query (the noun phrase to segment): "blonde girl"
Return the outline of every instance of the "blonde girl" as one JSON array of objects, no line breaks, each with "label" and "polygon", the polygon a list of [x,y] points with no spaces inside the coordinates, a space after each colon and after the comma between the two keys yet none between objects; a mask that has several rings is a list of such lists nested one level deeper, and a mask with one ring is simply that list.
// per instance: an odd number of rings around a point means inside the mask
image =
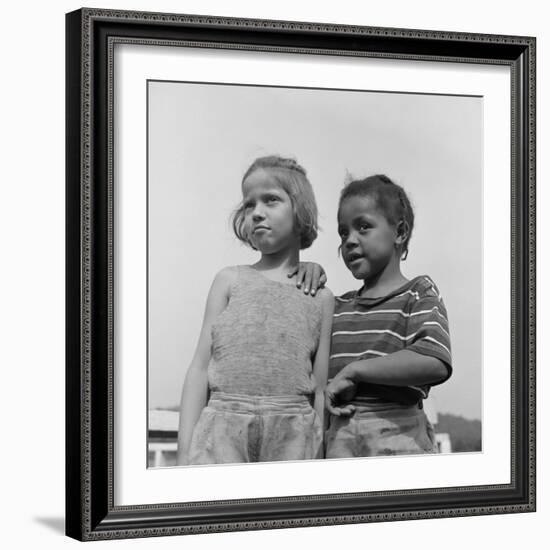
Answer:
[{"label": "blonde girl", "polygon": [[311,246],[317,235],[317,209],[313,191],[304,169],[292,159],[270,156],[257,159],[245,173],[242,182],[242,202],[232,218],[236,237],[259,252],[260,258],[255,264],[226,267],[215,276],[208,296],[203,323],[196,350],[186,376],[182,393],[178,442],[178,464],[233,463],[321,458],[324,405],[324,389],[327,377],[333,297],[326,287],[311,297],[298,289],[296,278],[289,278],[287,274],[298,270],[300,250]]}]

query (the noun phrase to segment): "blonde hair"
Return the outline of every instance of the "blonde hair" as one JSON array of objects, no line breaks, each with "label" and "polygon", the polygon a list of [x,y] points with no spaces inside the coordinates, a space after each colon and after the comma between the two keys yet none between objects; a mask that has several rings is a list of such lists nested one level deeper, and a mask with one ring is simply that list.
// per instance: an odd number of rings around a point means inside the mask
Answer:
[{"label": "blonde hair", "polygon": [[[289,196],[292,204],[294,215],[294,226],[300,237],[300,249],[307,249],[315,240],[318,233],[318,227],[317,218],[318,214],[316,202],[312,187],[307,177],[305,169],[292,159],[274,155],[262,157],[255,160],[243,175],[242,183],[251,174],[258,169],[269,170],[276,181]],[[253,248],[246,229],[244,204],[241,203],[232,216],[232,225],[236,237]]]}]

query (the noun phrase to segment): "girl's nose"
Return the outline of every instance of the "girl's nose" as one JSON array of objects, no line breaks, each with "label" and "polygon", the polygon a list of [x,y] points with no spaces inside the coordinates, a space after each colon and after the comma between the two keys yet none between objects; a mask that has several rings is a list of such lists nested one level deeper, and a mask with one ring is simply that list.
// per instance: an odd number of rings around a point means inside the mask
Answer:
[{"label": "girl's nose", "polygon": [[357,239],[354,233],[350,233],[347,237],[344,246],[348,249],[355,247],[358,243]]},{"label": "girl's nose", "polygon": [[253,211],[252,216],[254,221],[258,221],[264,218],[265,217],[264,215],[263,208],[262,210],[261,206],[256,206],[254,210]]}]

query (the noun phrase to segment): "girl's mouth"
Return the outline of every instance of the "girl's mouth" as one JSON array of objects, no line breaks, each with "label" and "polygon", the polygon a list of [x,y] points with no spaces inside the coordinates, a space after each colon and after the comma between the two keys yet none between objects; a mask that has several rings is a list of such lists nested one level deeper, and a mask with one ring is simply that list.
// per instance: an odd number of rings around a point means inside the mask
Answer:
[{"label": "girl's mouth", "polygon": [[269,228],[266,226],[258,226],[253,229],[253,233],[255,233],[259,231],[267,231]]},{"label": "girl's mouth", "polygon": [[350,264],[354,263],[357,261],[362,259],[363,257],[363,256],[357,253],[353,253],[347,256],[347,263]]}]

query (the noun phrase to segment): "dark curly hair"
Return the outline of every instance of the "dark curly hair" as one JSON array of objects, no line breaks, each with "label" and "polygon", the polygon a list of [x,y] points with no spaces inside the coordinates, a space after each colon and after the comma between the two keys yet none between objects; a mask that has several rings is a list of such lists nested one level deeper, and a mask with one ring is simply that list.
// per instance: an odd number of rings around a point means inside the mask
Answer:
[{"label": "dark curly hair", "polygon": [[377,174],[363,179],[350,181],[344,188],[341,193],[339,203],[339,211],[343,202],[348,199],[355,196],[368,196],[374,199],[378,208],[386,218],[390,224],[396,227],[401,223],[405,224],[406,237],[402,245],[402,259],[406,259],[408,252],[408,248],[414,225],[414,213],[409,199],[406,193],[402,187],[392,181],[388,176],[381,174]]}]

